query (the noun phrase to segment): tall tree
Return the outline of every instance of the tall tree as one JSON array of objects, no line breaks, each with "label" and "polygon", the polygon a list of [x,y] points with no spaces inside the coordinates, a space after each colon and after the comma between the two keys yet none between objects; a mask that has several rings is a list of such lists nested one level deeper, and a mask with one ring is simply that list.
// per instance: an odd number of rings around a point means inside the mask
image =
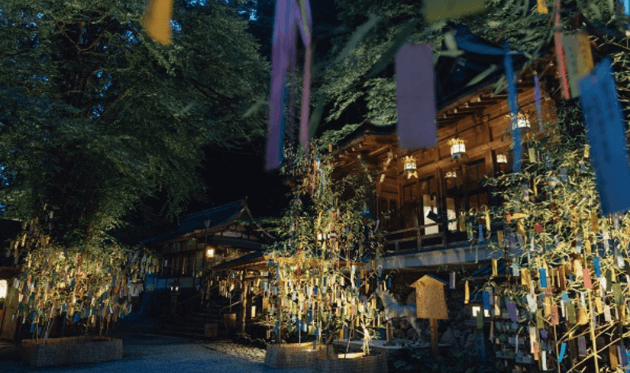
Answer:
[{"label": "tall tree", "polygon": [[108,1],[96,3],[82,0],[66,3],[35,0],[27,2],[8,0],[0,11],[0,47],[3,51],[0,63],[0,162],[1,167],[0,203],[6,206],[6,215],[24,219],[43,214],[45,210],[55,210],[56,238],[66,242],[89,240],[123,223],[121,218],[145,197],[163,193],[167,201],[163,210],[167,215],[176,216],[190,199],[201,195],[203,188],[198,173],[203,147],[209,144],[230,147],[263,135],[265,112],[259,112],[243,120],[242,115],[255,99],[265,94],[268,78],[268,63],[260,56],[257,43],[247,31],[247,23],[234,8],[221,1],[179,1],[175,4],[173,45],[165,47],[156,44],[145,35],[139,23],[146,6],[146,1]]}]

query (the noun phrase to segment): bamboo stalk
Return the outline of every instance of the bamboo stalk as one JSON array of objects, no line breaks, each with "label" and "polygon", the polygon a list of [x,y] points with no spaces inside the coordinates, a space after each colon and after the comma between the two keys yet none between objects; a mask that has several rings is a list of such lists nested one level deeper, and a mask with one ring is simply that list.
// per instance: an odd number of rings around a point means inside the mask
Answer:
[{"label": "bamboo stalk", "polygon": [[[594,312],[592,298],[592,290],[588,289],[589,308],[591,316],[589,322],[589,331],[593,347],[593,351],[597,349],[595,334],[593,327],[593,320]],[[595,354],[594,357],[595,373],[599,373],[599,366],[597,354]]]}]

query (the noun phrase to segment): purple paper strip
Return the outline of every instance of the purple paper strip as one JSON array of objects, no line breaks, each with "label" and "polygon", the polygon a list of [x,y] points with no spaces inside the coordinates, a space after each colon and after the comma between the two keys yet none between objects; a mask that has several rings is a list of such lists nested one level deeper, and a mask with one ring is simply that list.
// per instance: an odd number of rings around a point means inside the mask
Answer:
[{"label": "purple paper strip", "polygon": [[535,82],[535,100],[537,113],[539,121],[539,129],[542,133],[543,129],[543,124],[542,111],[541,100],[540,87],[538,74],[534,76]]},{"label": "purple paper strip", "polygon": [[580,81],[581,100],[584,118],[587,128],[587,134],[590,146],[591,158],[595,171],[598,190],[604,216],[624,211],[630,208],[630,169],[628,162],[627,145],[625,139],[625,125],[617,95],[614,79],[612,75],[610,57],[605,57],[592,72]]},{"label": "purple paper strip", "polygon": [[283,154],[284,120],[283,112],[284,100],[284,93],[285,78],[288,70],[289,58],[294,51],[296,38],[295,22],[297,13],[295,0],[278,0],[276,4],[276,11],[272,51],[272,68],[270,94],[270,103],[266,157],[266,166],[267,170],[278,168],[282,161]]},{"label": "purple paper strip", "polygon": [[434,86],[434,75],[432,61],[433,54],[430,44],[421,44],[417,45],[405,44],[397,54],[396,61],[397,100],[398,118],[398,132],[400,149],[411,149],[429,147],[437,146],[437,131]]},{"label": "purple paper strip", "polygon": [[505,303],[507,304],[506,305],[509,317],[510,317],[511,321],[516,322],[518,321],[517,315],[516,304],[510,301]]}]

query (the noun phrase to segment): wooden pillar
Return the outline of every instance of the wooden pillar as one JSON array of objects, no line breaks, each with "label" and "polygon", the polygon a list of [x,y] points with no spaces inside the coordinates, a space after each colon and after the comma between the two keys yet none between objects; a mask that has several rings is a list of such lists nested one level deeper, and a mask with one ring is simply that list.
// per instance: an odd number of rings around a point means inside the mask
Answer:
[{"label": "wooden pillar", "polygon": [[442,168],[438,168],[436,175],[438,183],[438,209],[442,218],[442,221],[439,225],[439,232],[443,233],[442,245],[446,247],[448,242],[447,235],[448,237],[448,205],[446,199],[446,185],[444,176],[444,172]]},{"label": "wooden pillar", "polygon": [[438,357],[439,355],[439,349],[438,328],[438,320],[436,319],[430,319],[431,337],[431,341],[432,353],[434,357]]},{"label": "wooden pillar", "polygon": [[[488,147],[484,155],[485,161],[485,172],[486,176],[490,177],[494,177],[496,170],[496,162],[494,154],[492,149]],[[484,135],[483,137],[485,142],[489,144],[493,141],[492,136],[491,129],[489,123],[489,115],[484,115],[482,118],[482,122]],[[489,205],[488,207],[497,205],[496,196],[494,196],[494,188],[488,185],[487,189]]]},{"label": "wooden pillar", "polygon": [[247,320],[247,316],[248,312],[247,313],[248,301],[248,293],[249,287],[247,282],[244,282],[242,296],[242,319],[241,332],[245,334]]}]

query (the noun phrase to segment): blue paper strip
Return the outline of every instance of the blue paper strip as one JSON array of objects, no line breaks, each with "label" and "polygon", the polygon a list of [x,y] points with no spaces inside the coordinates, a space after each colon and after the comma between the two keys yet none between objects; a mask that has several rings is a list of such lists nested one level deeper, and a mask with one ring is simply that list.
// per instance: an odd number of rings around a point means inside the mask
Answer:
[{"label": "blue paper strip", "polygon": [[538,74],[534,76],[535,82],[535,99],[536,107],[539,123],[539,129],[542,133],[543,129],[543,125],[542,110],[541,100],[540,87]]},{"label": "blue paper strip", "polygon": [[542,269],[539,269],[540,281],[540,287],[543,288],[547,288],[547,278],[546,271],[544,268],[540,268]]},{"label": "blue paper strip", "polygon": [[630,206],[630,180],[630,170],[626,148],[625,135],[625,126],[616,92],[615,83],[611,70],[611,59],[606,56],[590,74],[580,81],[581,100],[584,119],[587,126],[587,132],[593,164],[596,175],[596,180],[604,216],[627,210]]},{"label": "blue paper strip", "polygon": [[597,279],[601,277],[601,275],[600,258],[596,256],[595,258],[594,256],[594,268]]},{"label": "blue paper strip", "polygon": [[490,294],[486,291],[484,291],[483,294],[483,302],[484,310],[486,310],[490,311]]},{"label": "blue paper strip", "polygon": [[566,350],[566,342],[563,342],[561,346],[561,347],[557,361],[560,362],[563,360]]},{"label": "blue paper strip", "polygon": [[437,129],[434,87],[433,52],[430,44],[421,44],[417,45],[405,44],[399,51],[396,58],[396,67],[398,126],[398,136],[401,149],[411,149],[427,147],[433,147],[437,145]]},{"label": "blue paper strip", "polygon": [[624,2],[624,11],[626,16],[630,16],[630,0],[623,0]]},{"label": "blue paper strip", "polygon": [[513,144],[513,172],[520,172],[522,155],[520,131],[516,123],[518,116],[518,106],[517,91],[514,76],[515,75],[512,63],[512,59],[509,45],[506,41],[505,46],[505,50],[504,63],[506,76],[507,80],[509,101],[509,106],[511,114],[511,124]]}]

